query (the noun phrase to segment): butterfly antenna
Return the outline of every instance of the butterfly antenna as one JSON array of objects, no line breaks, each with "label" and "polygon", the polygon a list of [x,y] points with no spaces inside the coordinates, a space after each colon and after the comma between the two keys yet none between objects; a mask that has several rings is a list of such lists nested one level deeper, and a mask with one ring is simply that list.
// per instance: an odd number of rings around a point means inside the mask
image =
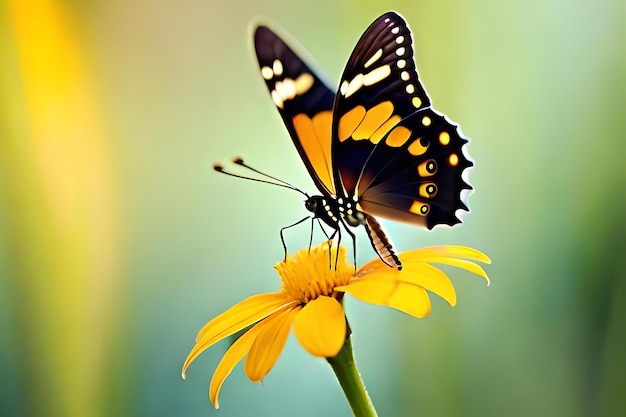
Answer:
[{"label": "butterfly antenna", "polygon": [[254,172],[271,179],[275,180],[276,182],[236,174],[225,170],[221,164],[217,163],[213,165],[213,169],[218,172],[233,177],[252,181],[269,184],[281,187],[290,189],[298,192],[302,194],[308,198],[308,194],[294,186],[286,182],[271,176],[263,173],[245,164],[241,158],[236,158],[232,161],[236,164],[244,167]]},{"label": "butterfly antenna", "polygon": [[302,191],[298,189],[293,185],[285,181],[265,173],[246,164],[242,158],[241,157],[237,157],[233,159],[233,163],[243,167],[256,173],[267,178],[269,178],[283,184],[288,187],[299,191]]}]

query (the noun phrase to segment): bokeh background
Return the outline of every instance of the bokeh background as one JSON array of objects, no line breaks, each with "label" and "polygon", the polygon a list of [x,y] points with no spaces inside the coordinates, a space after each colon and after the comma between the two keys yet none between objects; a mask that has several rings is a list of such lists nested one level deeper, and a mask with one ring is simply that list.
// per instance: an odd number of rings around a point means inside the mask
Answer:
[{"label": "bokeh background", "polygon": [[[460,300],[454,309],[434,297],[432,316],[418,321],[395,311],[346,300],[357,359],[373,401],[383,416],[626,416],[626,219],[626,175],[624,126],[626,101],[626,3],[622,0],[437,1],[119,0],[4,0],[0,2],[0,416],[22,416],[345,416],[351,414],[328,364],[305,353],[293,339],[263,384],[250,383],[239,365],[223,386],[220,411],[213,410],[207,397],[210,376],[228,344],[224,341],[203,354],[191,367],[184,382],[179,373],[198,329],[208,320],[250,294],[277,290],[279,283],[272,266],[283,256],[277,230],[305,215],[299,194],[225,177],[212,171],[212,164],[240,154],[256,166],[314,193],[314,189],[265,90],[251,52],[249,22],[258,14],[273,19],[300,41],[335,83],[357,39],[373,18],[392,8],[403,14],[413,29],[418,69],[436,108],[460,124],[471,140],[469,151],[476,164],[469,177],[476,190],[469,199],[472,211],[462,226],[429,232],[389,222],[386,226],[400,250],[441,243],[470,245],[491,255],[491,286],[465,272],[450,270]],[[290,249],[307,246],[308,227],[288,231]],[[374,257],[364,235],[359,236],[358,262]]]}]

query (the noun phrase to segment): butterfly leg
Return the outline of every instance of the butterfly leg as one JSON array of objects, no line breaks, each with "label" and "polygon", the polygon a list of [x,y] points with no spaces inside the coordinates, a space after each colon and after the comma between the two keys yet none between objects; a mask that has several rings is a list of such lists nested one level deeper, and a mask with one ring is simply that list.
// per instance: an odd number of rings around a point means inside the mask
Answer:
[{"label": "butterfly leg", "polygon": [[354,267],[354,271],[356,274],[356,238],[354,233],[346,227],[346,230],[348,234],[349,234],[352,240],[353,252]]},{"label": "butterfly leg", "polygon": [[306,220],[311,218],[310,216],[306,216],[300,220],[290,225],[281,228],[280,231],[280,235],[281,241],[284,251],[284,257],[283,262],[286,261],[287,251],[287,247],[284,238],[284,236],[283,231],[287,229],[298,225]]},{"label": "butterfly leg", "polygon": [[323,232],[327,240],[331,240],[332,239],[329,234],[328,234],[324,228],[322,223],[320,219],[318,218],[317,218],[320,228]]},{"label": "butterfly leg", "polygon": [[[329,236],[328,235],[329,253],[329,270],[332,266],[332,251],[329,249],[332,249],[333,241],[336,235],[338,235],[338,241],[337,245],[339,245],[341,238],[341,232],[339,228],[335,229],[334,229],[333,233]],[[336,265],[335,263],[335,267],[336,269]]]},{"label": "butterfly leg", "polygon": [[354,266],[354,270],[356,274],[356,237],[354,233],[350,230],[348,225],[346,223],[342,217],[341,222],[341,223],[344,227],[346,231],[350,236],[352,240],[353,254]]},{"label": "butterfly leg", "polygon": [[310,253],[311,248],[313,239],[313,235],[315,218],[313,217],[311,217],[311,223],[310,234],[310,238],[308,250],[308,253]]}]

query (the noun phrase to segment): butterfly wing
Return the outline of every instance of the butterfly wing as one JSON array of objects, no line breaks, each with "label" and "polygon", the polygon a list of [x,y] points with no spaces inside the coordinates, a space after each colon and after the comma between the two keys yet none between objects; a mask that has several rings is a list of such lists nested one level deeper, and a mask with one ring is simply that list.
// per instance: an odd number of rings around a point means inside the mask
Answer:
[{"label": "butterfly wing", "polygon": [[398,221],[421,225],[431,229],[438,224],[453,225],[460,222],[456,215],[458,210],[469,210],[462,200],[462,190],[470,190],[471,186],[462,177],[464,170],[474,164],[465,157],[462,149],[467,140],[461,136],[458,127],[449,122],[446,117],[429,108],[414,113],[397,124],[383,140],[384,145],[375,147],[362,170],[356,190],[362,209],[367,213]]},{"label": "butterfly wing", "polygon": [[254,34],[254,46],[262,76],[297,150],[317,188],[325,195],[335,194],[335,189],[332,172],[331,147],[331,131],[332,109],[335,94],[287,44],[269,28],[261,25],[256,28]]},{"label": "butterfly wing", "polygon": [[403,18],[394,12],[389,12],[376,19],[365,32],[357,44],[346,66],[334,104],[332,157],[335,168],[334,176],[338,191],[349,197],[356,196],[363,211],[369,214],[422,225],[429,228],[442,223],[451,225],[458,222],[455,211],[467,208],[461,200],[461,190],[471,188],[461,177],[463,170],[473,164],[463,155],[461,147],[467,142],[460,134],[456,126],[432,109],[430,100],[420,82],[415,65],[411,32]]}]

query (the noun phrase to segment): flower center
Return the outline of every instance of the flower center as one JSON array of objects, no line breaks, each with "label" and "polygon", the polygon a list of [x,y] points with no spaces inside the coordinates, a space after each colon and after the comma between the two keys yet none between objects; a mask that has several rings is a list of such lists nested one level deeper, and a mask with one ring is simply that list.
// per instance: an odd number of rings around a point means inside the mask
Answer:
[{"label": "flower center", "polygon": [[275,267],[282,281],[281,291],[293,299],[305,304],[321,295],[331,296],[335,287],[347,284],[354,272],[354,266],[347,263],[345,247],[340,246],[337,257],[337,245],[330,246],[328,241],[315,247],[310,250],[304,249],[297,251],[292,259],[288,254],[286,261],[277,263]]}]

